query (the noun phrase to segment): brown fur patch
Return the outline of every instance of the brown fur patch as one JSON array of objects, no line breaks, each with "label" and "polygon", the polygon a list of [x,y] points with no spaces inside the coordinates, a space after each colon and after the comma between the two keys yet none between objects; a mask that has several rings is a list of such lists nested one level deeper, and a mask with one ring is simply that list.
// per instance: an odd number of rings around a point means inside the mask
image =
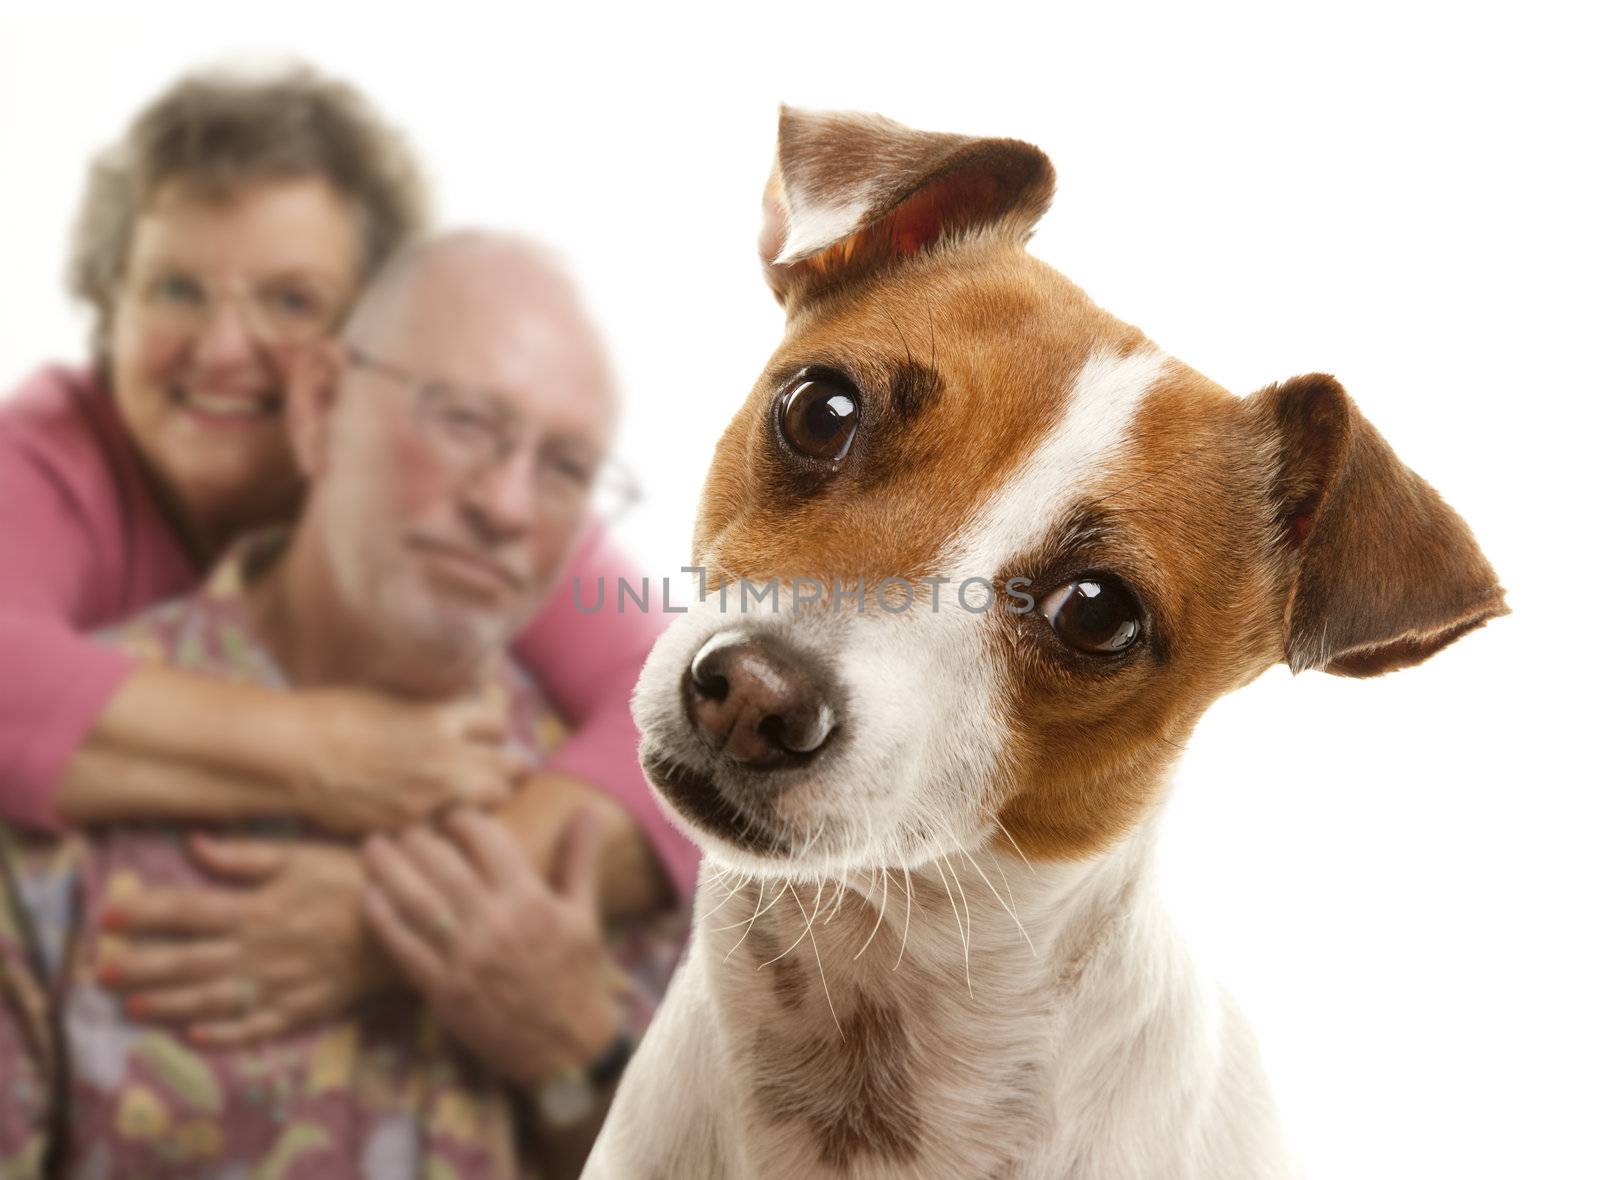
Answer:
[{"label": "brown fur patch", "polygon": [[[1011,469],[1050,426],[1087,355],[1097,346],[1125,352],[1143,338],[1095,307],[1076,288],[1011,244],[996,240],[960,246],[961,267],[952,267],[940,249],[896,267],[863,290],[859,299],[811,308],[797,318],[763,378],[720,440],[703,495],[695,535],[696,557],[733,577],[807,576],[865,580],[870,588],[890,577],[914,579],[933,573],[932,562],[954,527],[994,489],[996,473]],[[856,439],[841,464],[797,486],[791,477],[797,463],[775,435],[771,406],[785,379],[806,365],[828,365],[856,378],[864,403]],[[937,379],[939,392],[910,416],[896,409],[895,377],[904,370],[908,345],[914,362]]]},{"label": "brown fur patch", "polygon": [[1015,786],[999,816],[1027,855],[1048,858],[1089,857],[1117,840],[1146,814],[1158,799],[1165,768],[1175,759],[1199,715],[1216,697],[1251,680],[1279,657],[1275,627],[1282,575],[1272,555],[1274,528],[1265,499],[1266,463],[1250,434],[1241,431],[1243,402],[1181,366],[1146,396],[1114,472],[1088,493],[1098,522],[1093,541],[1065,555],[1052,545],[1023,559],[1004,576],[1029,576],[1042,593],[1086,570],[1112,571],[1134,587],[1150,614],[1144,641],[1124,657],[1106,659],[1075,655],[1050,642],[1037,615],[1022,616],[998,640],[998,656],[1011,670],[1007,707],[1011,730],[1009,779]]},{"label": "brown fur patch", "polygon": [[1280,491],[1285,510],[1305,522],[1294,530],[1300,553],[1299,572],[1286,606],[1287,659],[1293,669],[1320,668],[1343,675],[1370,676],[1418,663],[1508,609],[1494,571],[1478,548],[1466,524],[1425,481],[1405,466],[1330,376],[1315,373],[1273,386],[1250,398],[1278,442],[1279,482],[1299,491]]},{"label": "brown fur patch", "polygon": [[[1083,857],[1107,847],[1143,817],[1158,799],[1164,774],[1205,708],[1280,660],[1352,675],[1370,675],[1418,662],[1506,609],[1495,576],[1459,517],[1394,455],[1330,377],[1303,378],[1247,399],[1234,398],[1190,370],[1182,370],[1150,394],[1137,417],[1116,474],[1092,493],[1102,540],[1056,572],[1107,568],[1138,584],[1155,630],[1130,660],[1045,659],[1014,630],[997,654],[1010,667],[1011,781],[1019,786],[999,815],[1029,857]],[[1044,551],[1018,565],[1035,574],[1060,555]]]},{"label": "brown fur patch", "polygon": [[809,1128],[822,1164],[836,1171],[847,1171],[856,1160],[873,1157],[903,1163],[917,1158],[923,1127],[913,1082],[913,1054],[899,1010],[863,999],[843,1022],[843,1039],[830,1027],[826,1036],[792,1037],[768,1028],[758,1031],[755,1056],[756,1076],[755,1098],[760,1109],[776,1123],[800,1122]]}]

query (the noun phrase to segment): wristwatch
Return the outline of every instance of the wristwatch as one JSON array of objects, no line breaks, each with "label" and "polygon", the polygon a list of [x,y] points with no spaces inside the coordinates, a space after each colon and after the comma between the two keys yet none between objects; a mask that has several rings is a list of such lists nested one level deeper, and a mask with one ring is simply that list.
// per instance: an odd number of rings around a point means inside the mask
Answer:
[{"label": "wristwatch", "polygon": [[573,1067],[561,1072],[543,1084],[537,1092],[537,1106],[544,1121],[555,1127],[569,1126],[588,1118],[599,1104],[601,1095],[621,1077],[635,1049],[635,1041],[625,1029],[586,1067]]}]

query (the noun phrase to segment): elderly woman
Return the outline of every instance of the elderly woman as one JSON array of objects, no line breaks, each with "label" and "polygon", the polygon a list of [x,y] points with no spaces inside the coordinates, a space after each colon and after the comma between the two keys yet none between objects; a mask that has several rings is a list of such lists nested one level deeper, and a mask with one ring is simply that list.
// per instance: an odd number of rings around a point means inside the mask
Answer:
[{"label": "elderly woman", "polygon": [[[421,704],[366,690],[321,688],[281,691],[134,659],[86,634],[184,590],[242,533],[291,519],[302,493],[283,430],[284,378],[296,354],[335,330],[366,279],[423,221],[422,187],[407,151],[350,89],[302,71],[266,81],[192,77],[158,98],[94,169],[80,220],[72,276],[95,312],[93,369],[46,368],[0,404],[0,732],[0,819],[39,829],[139,819],[214,820],[281,814],[346,834],[399,827],[454,803],[489,803],[507,796],[571,800],[597,787],[624,806],[635,822],[603,850],[600,876],[609,913],[641,912],[690,889],[696,855],[652,806],[636,764],[627,695],[657,626],[646,614],[580,615],[568,594],[556,593],[514,644],[514,655],[566,719],[572,735],[533,775],[504,749],[498,725],[471,702]],[[366,879],[354,852],[339,872],[314,858],[288,858],[278,871],[225,887],[132,892],[118,901],[119,930],[128,940],[113,980],[133,1011],[156,1012],[209,1045],[244,1044],[335,1015],[389,981],[357,938]],[[567,545],[567,574],[586,579],[624,572],[596,526]],[[519,849],[549,850],[565,811],[524,805],[507,811]],[[218,1014],[217,982],[238,977],[257,982],[249,1012]],[[247,867],[253,850],[218,842],[207,868]]]}]

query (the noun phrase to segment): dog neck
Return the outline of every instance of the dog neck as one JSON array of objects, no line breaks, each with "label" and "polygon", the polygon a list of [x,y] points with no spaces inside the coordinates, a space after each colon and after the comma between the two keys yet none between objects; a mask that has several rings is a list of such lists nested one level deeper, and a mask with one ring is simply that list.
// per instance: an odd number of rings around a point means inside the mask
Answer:
[{"label": "dog neck", "polygon": [[1154,840],[1152,819],[1092,861],[1029,865],[1005,842],[942,858],[919,869],[860,873],[835,881],[753,880],[709,869],[699,900],[697,955],[736,1077],[729,1079],[745,1107],[756,1169],[801,1157],[846,1170],[860,1157],[907,1164],[933,1159],[964,1160],[971,1176],[988,1174],[976,1160],[1003,1169],[1022,1150],[1062,1134],[1062,1115],[1091,1127],[1131,1086],[1149,1092],[1153,1073],[1185,1068],[1176,1045],[1202,1024],[1198,986],[1157,905],[1150,866]]},{"label": "dog neck", "polygon": [[1154,822],[1146,821],[1106,852],[1090,860],[1031,864],[1002,837],[979,850],[948,853],[918,868],[853,872],[842,878],[752,878],[708,861],[708,877],[702,886],[697,925],[708,946],[719,950],[718,971],[748,995],[750,979],[768,975],[781,1010],[839,1026],[854,1000],[928,987],[981,1012],[1039,989],[1051,992],[1052,1006],[1119,947],[1151,934]]}]

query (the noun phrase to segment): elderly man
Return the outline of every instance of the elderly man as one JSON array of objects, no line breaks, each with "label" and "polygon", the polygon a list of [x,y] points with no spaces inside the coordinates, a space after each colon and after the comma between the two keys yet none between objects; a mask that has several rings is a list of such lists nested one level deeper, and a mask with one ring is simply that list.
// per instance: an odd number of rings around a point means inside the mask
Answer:
[{"label": "elderly man", "polygon": [[[239,1047],[249,1037],[188,1037],[155,1021],[182,1013],[249,1023],[260,989],[277,983],[224,970],[232,959],[206,939],[234,916],[193,903],[166,918],[189,943],[183,973],[211,954],[220,973],[185,992],[135,992],[120,1010],[112,993],[133,971],[156,983],[161,968],[133,960],[116,936],[130,909],[180,897],[206,871],[242,883],[269,880],[293,859],[323,866],[330,879],[359,864],[338,837],[278,826],[247,839],[165,827],[113,826],[58,842],[10,834],[5,843],[8,903],[0,914],[0,1066],[10,1090],[0,1102],[0,1176],[25,1175],[53,1164],[76,1176],[496,1177],[570,1168],[597,1127],[596,1113],[661,989],[685,930],[681,914],[644,918],[604,939],[599,911],[647,912],[667,890],[638,826],[623,807],[578,783],[545,778],[510,799],[501,818],[461,810],[405,834],[367,841],[366,932],[374,973],[397,967],[412,990],[362,999],[346,1018]],[[311,490],[293,533],[254,537],[224,560],[203,591],[145,615],[110,638],[141,653],[225,676],[283,685],[361,685],[428,699],[476,698],[473,715],[534,763],[561,739],[557,714],[505,656],[505,646],[544,596],[593,499],[616,416],[601,357],[569,286],[535,249],[506,238],[460,234],[411,250],[373,285],[338,344],[300,355],[290,389],[291,440]]]}]

